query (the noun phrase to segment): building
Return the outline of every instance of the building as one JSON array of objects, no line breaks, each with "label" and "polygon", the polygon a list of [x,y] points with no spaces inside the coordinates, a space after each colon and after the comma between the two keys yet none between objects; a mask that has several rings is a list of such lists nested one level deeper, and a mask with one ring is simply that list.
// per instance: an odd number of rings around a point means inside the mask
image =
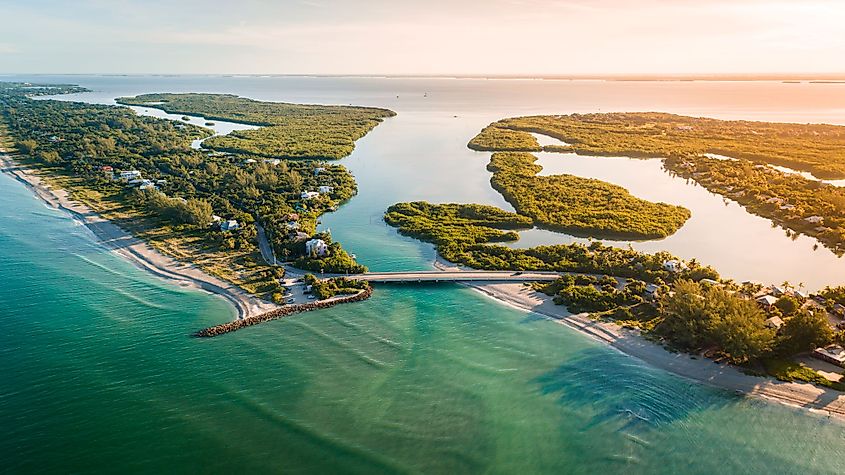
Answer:
[{"label": "building", "polygon": [[237,220],[227,220],[220,223],[220,230],[225,232],[228,231],[232,231],[240,229],[240,222],[239,224]]},{"label": "building", "polygon": [[707,285],[716,286],[721,286],[721,285],[718,281],[711,279],[706,278],[700,280],[699,283]]},{"label": "building", "polygon": [[756,299],[756,302],[765,308],[771,308],[778,300],[778,298],[771,295],[766,295]]},{"label": "building", "polygon": [[139,189],[142,190],[153,189],[157,189],[157,187],[153,181],[146,179],[142,180],[139,185]]},{"label": "building", "polygon": [[296,242],[300,242],[309,239],[310,236],[308,234],[301,231],[296,231],[295,233],[291,233],[289,237],[290,237],[290,239]]},{"label": "building", "polygon": [[311,256],[322,257],[328,254],[328,246],[324,240],[320,239],[312,239],[307,241],[305,246],[306,250],[306,255]]},{"label": "building", "polygon": [[837,303],[833,305],[833,312],[841,316],[845,316],[845,307],[841,304]]},{"label": "building", "polygon": [[121,171],[119,174],[119,178],[122,180],[131,181],[129,180],[139,179],[141,176],[141,172],[136,170],[129,170],[127,171]]},{"label": "building", "polygon": [[648,284],[645,289],[645,294],[647,298],[654,298],[659,290],[659,286],[655,284],[651,283],[653,284]]},{"label": "building", "polygon": [[333,187],[329,186],[319,186],[318,188],[318,192],[322,194],[327,194],[332,192],[333,191]]},{"label": "building", "polygon": [[685,264],[678,260],[668,260],[664,261],[662,265],[663,269],[669,272],[676,273],[686,268]]},{"label": "building", "polygon": [[816,215],[804,218],[805,221],[812,224],[821,224],[824,222],[824,218],[820,216]]},{"label": "building", "polygon": [[301,193],[301,199],[305,200],[309,200],[314,198],[319,197],[320,193],[319,192],[311,191],[305,191]]},{"label": "building", "polygon": [[280,164],[282,160],[278,159],[264,159],[263,162],[271,165],[276,166]]},{"label": "building", "polygon": [[812,356],[816,358],[836,365],[841,367],[845,367],[845,348],[838,345],[831,345],[826,347],[814,349]]},{"label": "building", "polygon": [[298,222],[294,221],[290,221],[286,223],[285,224],[285,228],[289,231],[298,230],[300,226]]},{"label": "building", "polygon": [[783,321],[780,317],[775,316],[765,320],[764,325],[769,328],[774,329],[780,329],[782,325],[783,327],[784,322]]},{"label": "building", "polygon": [[322,167],[318,167],[314,168],[314,176],[318,176],[321,173],[326,171],[326,168]]},{"label": "building", "polygon": [[258,162],[254,159],[251,158],[244,160],[243,164],[253,164]]}]

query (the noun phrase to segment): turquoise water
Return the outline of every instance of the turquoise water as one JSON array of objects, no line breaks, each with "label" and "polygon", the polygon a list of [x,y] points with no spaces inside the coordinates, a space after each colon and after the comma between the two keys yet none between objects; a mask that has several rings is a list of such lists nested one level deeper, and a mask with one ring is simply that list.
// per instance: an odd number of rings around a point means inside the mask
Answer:
[{"label": "turquoise water", "polygon": [[[372,300],[251,327],[211,341],[191,339],[192,330],[231,319],[234,312],[222,299],[162,282],[101,248],[82,225],[36,200],[26,188],[4,175],[0,177],[0,315],[0,428],[0,463],[9,472],[152,471],[330,472],[659,473],[838,473],[845,453],[845,426],[818,415],[712,389],[648,367],[557,324],[505,307],[460,286],[403,286],[379,288]],[[366,156],[392,157],[399,165],[424,155],[442,157],[487,116],[455,121],[449,133],[437,134],[454,114],[426,111],[401,115],[393,125],[404,119],[424,133],[416,142],[408,135],[393,139],[388,122],[366,137],[348,163],[358,177],[362,193],[324,223],[367,264],[376,269],[426,268],[434,257],[430,247],[398,236],[380,222],[381,202],[427,196],[460,201],[500,202],[482,174],[471,171],[485,163],[459,149],[452,157],[473,157],[447,169],[440,158],[418,163],[385,182],[383,158],[367,163]],[[179,90],[164,78],[128,78],[146,91]],[[75,78],[74,82],[127,89],[121,78]],[[443,173],[445,186],[431,186],[430,173]],[[220,90],[237,89],[227,79],[217,78]],[[430,96],[446,85],[426,84]],[[299,92],[317,102],[319,93]]]}]

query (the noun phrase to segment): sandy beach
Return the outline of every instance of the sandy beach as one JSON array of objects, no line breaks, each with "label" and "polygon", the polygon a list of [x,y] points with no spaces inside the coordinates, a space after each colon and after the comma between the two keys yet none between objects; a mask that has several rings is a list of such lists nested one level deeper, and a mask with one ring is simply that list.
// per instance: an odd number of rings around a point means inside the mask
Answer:
[{"label": "sandy beach", "polygon": [[280,307],[256,297],[234,285],[207,274],[192,264],[182,262],[162,254],[143,241],[136,238],[115,224],[103,218],[82,203],[72,200],[66,190],[51,187],[32,169],[15,162],[5,150],[0,149],[0,166],[3,171],[29,187],[35,194],[52,207],[66,211],[85,225],[103,245],[127,259],[138,267],[179,286],[200,289],[223,297],[234,305],[239,319],[248,318]]},{"label": "sandy beach", "polygon": [[649,365],[695,381],[728,390],[818,412],[845,420],[845,394],[840,392],[806,383],[782,382],[770,378],[747,375],[730,365],[717,363],[711,360],[682,353],[673,353],[642,337],[637,330],[627,329],[614,324],[595,321],[583,314],[572,315],[564,306],[555,305],[550,297],[517,283],[467,283],[466,285],[498,301],[518,309],[536,313],[610,345],[625,354],[641,360]]}]

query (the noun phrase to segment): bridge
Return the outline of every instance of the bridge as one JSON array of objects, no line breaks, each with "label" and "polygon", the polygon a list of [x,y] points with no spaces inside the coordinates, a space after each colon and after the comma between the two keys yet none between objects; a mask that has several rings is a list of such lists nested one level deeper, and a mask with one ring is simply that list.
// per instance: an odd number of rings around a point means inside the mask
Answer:
[{"label": "bridge", "polygon": [[349,279],[365,281],[376,283],[387,283],[460,282],[480,281],[491,282],[520,282],[553,281],[560,277],[560,273],[529,271],[523,272],[501,271],[464,270],[466,271],[420,271],[398,272],[372,272],[343,276]]}]

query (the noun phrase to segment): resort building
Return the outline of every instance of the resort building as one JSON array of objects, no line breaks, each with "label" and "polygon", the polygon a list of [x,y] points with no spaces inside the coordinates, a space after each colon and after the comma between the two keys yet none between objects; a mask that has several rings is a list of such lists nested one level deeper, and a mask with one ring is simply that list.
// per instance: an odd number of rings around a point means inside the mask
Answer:
[{"label": "resort building", "polygon": [[328,246],[324,240],[320,239],[313,239],[308,241],[307,241],[305,246],[306,250],[306,255],[320,257],[322,257],[328,254]]}]

